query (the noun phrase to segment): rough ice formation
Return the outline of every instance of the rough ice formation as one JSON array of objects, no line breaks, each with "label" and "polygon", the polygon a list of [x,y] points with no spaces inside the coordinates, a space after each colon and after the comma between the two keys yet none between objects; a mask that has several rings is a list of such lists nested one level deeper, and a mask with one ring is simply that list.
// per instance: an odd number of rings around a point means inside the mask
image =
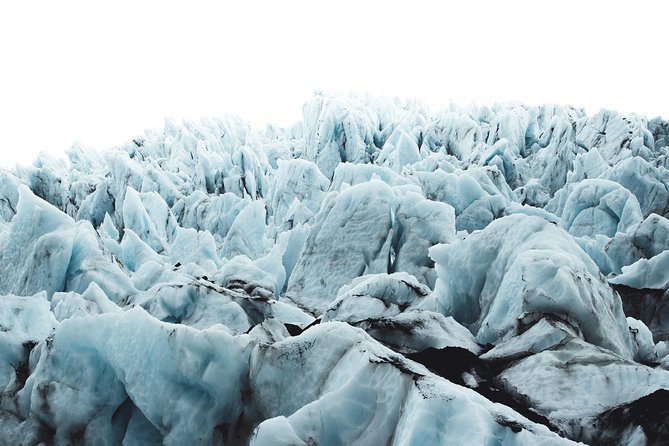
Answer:
[{"label": "rough ice formation", "polygon": [[604,110],[590,117],[581,109],[551,105],[532,107],[516,103],[448,108],[434,113],[418,101],[317,95],[303,107],[303,119],[287,129],[271,126],[259,133],[237,117],[171,122],[103,153],[75,144],[64,161],[41,154],[32,166],[0,171],[0,444],[169,444],[407,444],[666,444],[669,423],[669,122]]},{"label": "rough ice formation", "polygon": [[593,262],[564,231],[538,217],[512,215],[495,221],[484,230],[456,243],[434,247],[430,252],[435,261],[439,277],[434,295],[438,305],[445,314],[453,315],[455,319],[469,327],[481,344],[496,343],[514,329],[519,317],[526,313],[548,313],[558,315],[578,327],[587,341],[609,349],[624,357],[630,357],[631,343],[621,303],[613,293]]},{"label": "rough ice formation", "polygon": [[[569,436],[576,436],[588,443],[626,442],[625,435],[613,436],[606,431],[618,429],[631,431],[636,427],[633,419],[621,420],[629,425],[608,425],[606,419],[601,414],[633,402],[660,389],[666,389],[666,371],[625,360],[607,351],[599,349],[578,339],[568,336],[555,347],[530,356],[517,362],[500,374],[499,380],[503,388],[519,397],[528,399],[533,410],[547,417],[550,423]],[[649,429],[643,429],[648,431],[645,437],[656,435]],[[632,386],[630,382],[643,383],[643,386]],[[657,443],[657,437],[650,443]]]},{"label": "rough ice formation", "polygon": [[396,206],[397,199],[390,186],[378,180],[353,186],[337,194],[329,195],[311,229],[299,259],[289,279],[287,293],[289,297],[309,310],[322,313],[335,296],[338,289],[355,278],[367,274],[387,272],[393,235],[392,229],[393,211]]},{"label": "rough ice formation", "polygon": [[[167,444],[182,444],[186,442],[210,444],[217,424],[235,422],[244,408],[241,401],[242,383],[246,374],[244,356],[250,354],[250,345],[245,337],[233,338],[226,330],[214,329],[200,331],[177,325],[161,323],[136,307],[126,312],[105,314],[86,318],[74,318],[63,321],[50,341],[40,347],[38,363],[23,387],[15,396],[18,415],[29,415],[30,423],[22,423],[21,429],[29,428],[33,423],[50,432],[56,443],[82,442],[93,444],[114,444],[128,436],[127,428],[134,422],[146,425],[156,439],[162,438]],[[71,407],[74,399],[76,407]]]},{"label": "rough ice formation", "polygon": [[310,102],[304,106],[304,158],[314,162],[328,179],[332,178],[335,169],[340,162],[364,163],[370,161],[372,154],[378,150],[374,144],[374,137],[378,127],[378,117],[362,102],[354,98],[326,97],[319,95]]},{"label": "rough ice formation", "polygon": [[[502,406],[494,405],[473,391],[434,377],[428,370],[373,342],[364,332],[339,323],[325,323],[306,332],[298,338],[291,338],[254,351],[251,358],[251,387],[258,390],[254,396],[259,413],[266,419],[255,431],[251,444],[350,444],[391,443],[400,445],[423,444],[493,443],[526,444],[560,444],[562,439],[552,436],[544,426],[537,425]],[[477,428],[474,432],[462,425],[469,416],[478,417]],[[281,377],[277,386],[276,377]]]},{"label": "rough ice formation", "polygon": [[621,185],[610,181],[599,179],[585,179],[561,191],[560,201],[566,194],[566,201],[558,203],[554,209],[549,202],[548,208],[561,217],[561,225],[571,234],[577,237],[582,236],[595,237],[598,233],[612,238],[618,232],[625,232],[627,228],[634,224],[642,221],[641,209],[635,196]]},{"label": "rough ice formation", "polygon": [[0,234],[0,269],[1,273],[0,284],[1,292],[8,294],[29,295],[45,290],[50,298],[56,291],[71,291],[82,292],[94,281],[116,301],[122,299],[136,292],[128,276],[110,256],[105,256],[99,247],[96,232],[87,220],[76,222],[53,206],[37,197],[25,186],[19,186],[19,195],[16,215]]}]

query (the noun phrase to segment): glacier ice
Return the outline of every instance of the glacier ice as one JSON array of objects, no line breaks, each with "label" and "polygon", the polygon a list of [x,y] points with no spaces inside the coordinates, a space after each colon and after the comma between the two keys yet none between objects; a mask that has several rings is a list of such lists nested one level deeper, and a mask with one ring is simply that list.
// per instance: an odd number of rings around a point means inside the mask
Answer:
[{"label": "glacier ice", "polygon": [[608,437],[607,430],[617,426],[607,426],[601,416],[605,412],[637,400],[660,389],[666,388],[667,371],[632,362],[573,337],[569,336],[554,347],[520,360],[500,374],[499,379],[503,387],[508,391],[528,400],[535,411],[547,417],[553,425],[569,436],[578,436],[582,441],[598,443],[615,442],[615,438]]},{"label": "glacier ice", "polygon": [[641,209],[635,196],[628,190],[617,183],[601,179],[584,179],[572,187],[568,187],[562,190],[567,197],[564,203],[560,203],[555,210],[549,202],[548,208],[561,217],[560,222],[563,227],[574,236],[588,236],[593,238],[600,233],[612,238],[617,232],[625,232],[628,227],[642,221]]},{"label": "glacier ice", "polygon": [[631,342],[620,300],[611,290],[595,264],[564,231],[549,222],[534,216],[512,215],[494,221],[485,229],[455,243],[434,246],[430,251],[439,277],[434,292],[438,307],[446,314],[450,315],[470,329],[480,343],[495,344],[515,328],[518,318],[526,313],[545,313],[559,315],[577,327],[588,342],[607,348],[624,357],[631,356]]},{"label": "glacier ice", "polygon": [[592,116],[573,106],[508,104],[456,106],[433,113],[419,101],[317,94],[303,107],[301,120],[291,127],[254,130],[238,117],[172,122],[101,153],[77,143],[62,161],[42,153],[31,166],[0,170],[0,444],[144,444],[241,444],[267,445],[356,444],[666,444],[669,421],[669,122],[603,110]]},{"label": "glacier ice", "polygon": [[[260,424],[254,433],[251,444],[363,444],[392,442],[396,444],[443,444],[503,442],[518,444],[561,444],[561,439],[550,435],[548,430],[501,406],[496,406],[471,390],[437,378],[423,367],[410,362],[371,340],[363,331],[338,322],[322,323],[297,338],[288,338],[265,349],[256,349],[251,358],[251,387],[257,390],[255,399],[258,409],[267,420]],[[480,419],[474,432],[465,427],[469,416]]]},{"label": "glacier ice", "polygon": [[315,219],[300,256],[290,277],[286,293],[288,297],[310,311],[322,313],[334,298],[333,294],[341,287],[355,278],[365,274],[387,272],[393,235],[392,230],[393,212],[398,200],[391,187],[379,180],[375,180],[368,183],[359,184],[327,197],[322,205],[319,216]]},{"label": "glacier ice", "polygon": [[[24,387],[15,396],[19,414],[31,414],[30,420],[52,432],[56,443],[66,443],[79,435],[86,444],[101,441],[112,445],[123,427],[115,416],[127,399],[130,407],[135,406],[154,428],[160,432],[167,444],[181,444],[185,442],[210,443],[215,426],[222,422],[235,423],[242,409],[241,395],[245,371],[244,355],[250,354],[250,345],[246,337],[234,338],[224,330],[214,328],[202,331],[160,322],[136,306],[133,310],[65,320],[57,328],[52,340],[41,345],[40,358]],[[91,424],[95,429],[86,429]]]}]

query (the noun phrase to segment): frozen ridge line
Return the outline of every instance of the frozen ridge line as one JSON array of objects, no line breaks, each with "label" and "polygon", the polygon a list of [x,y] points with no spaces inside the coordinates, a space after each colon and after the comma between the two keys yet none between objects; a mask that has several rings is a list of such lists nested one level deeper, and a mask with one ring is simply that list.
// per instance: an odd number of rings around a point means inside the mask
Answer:
[{"label": "frozen ridge line", "polygon": [[589,117],[581,109],[551,105],[529,107],[518,103],[450,108],[433,114],[419,102],[316,94],[303,108],[303,120],[290,127],[253,131],[239,117],[172,123],[102,153],[75,144],[65,161],[42,155],[30,166],[0,171],[0,445],[181,445],[185,444],[320,445],[586,444],[662,445],[669,439],[669,122],[603,110]]}]

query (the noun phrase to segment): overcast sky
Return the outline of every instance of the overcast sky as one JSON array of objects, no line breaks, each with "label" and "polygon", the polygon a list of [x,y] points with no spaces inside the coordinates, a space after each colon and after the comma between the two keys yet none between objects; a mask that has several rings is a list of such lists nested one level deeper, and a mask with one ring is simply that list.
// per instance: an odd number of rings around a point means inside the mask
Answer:
[{"label": "overcast sky", "polygon": [[202,1],[127,1],[103,2],[62,0],[58,1],[1,2],[0,13],[0,167],[31,163],[40,150],[59,156],[77,140],[99,150],[122,144],[150,127],[162,127],[164,117],[196,119],[234,113],[261,129],[269,122],[287,126],[301,118],[301,106],[315,91],[366,93],[423,99],[433,110],[447,105],[450,99],[463,104],[491,105],[498,101],[517,100],[530,104],[555,103],[583,106],[591,114],[603,108],[669,118],[669,39],[666,1],[553,1],[492,1],[331,1],[327,2],[259,1],[216,2]]}]

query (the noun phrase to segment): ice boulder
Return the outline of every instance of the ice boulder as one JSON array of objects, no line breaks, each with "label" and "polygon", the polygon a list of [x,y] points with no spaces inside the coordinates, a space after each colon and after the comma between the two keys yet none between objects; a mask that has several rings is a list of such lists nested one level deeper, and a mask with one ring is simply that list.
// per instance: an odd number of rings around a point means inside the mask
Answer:
[{"label": "ice boulder", "polygon": [[13,217],[15,215],[19,197],[19,188],[20,180],[14,175],[1,169],[0,170],[0,216],[5,222],[9,222]]},{"label": "ice boulder", "polygon": [[424,138],[423,145],[433,152],[439,151],[443,151],[454,156],[459,160],[467,160],[472,159],[479,155],[485,138],[481,124],[468,115],[451,111],[438,113],[429,123],[424,130]]},{"label": "ice boulder", "polygon": [[[509,187],[502,179],[502,191],[491,179],[487,174],[487,169],[480,168],[463,171],[446,172],[440,169],[433,172],[426,172],[418,171],[415,175],[427,199],[448,204],[454,208],[456,219],[456,229],[471,231],[483,228],[492,221],[500,216],[508,203],[512,192]],[[497,169],[493,168],[498,177],[504,178]]]},{"label": "ice boulder", "polygon": [[319,314],[326,310],[328,306],[337,296],[338,289],[355,278],[366,274],[383,273],[388,272],[393,235],[392,230],[394,215],[398,200],[390,186],[377,180],[350,187],[339,194],[329,195],[315,219],[298,261],[290,277],[286,293],[290,298],[306,309]]},{"label": "ice boulder", "polygon": [[[612,238],[618,232],[625,232],[629,227],[642,221],[643,217],[636,197],[626,189],[618,184],[611,181],[599,179],[587,179],[563,189],[560,199],[556,197],[556,202],[549,204],[548,208],[561,217],[561,224],[571,235],[593,237],[598,234],[602,234]],[[566,200],[562,203],[562,198],[566,196]]]},{"label": "ice boulder", "polygon": [[53,313],[59,322],[74,317],[84,317],[111,312],[120,312],[122,310],[110,300],[104,292],[95,282],[91,282],[87,289],[81,294],[74,292],[61,292],[55,293],[51,300],[51,306]]},{"label": "ice boulder", "polygon": [[140,194],[132,188],[128,186],[123,204],[123,218],[124,227],[132,230],[146,243],[155,251],[160,253],[166,250],[169,242],[174,236],[176,222],[167,205],[157,193],[146,193]]},{"label": "ice boulder", "polygon": [[0,405],[0,410],[6,409],[5,400],[22,388],[30,373],[29,356],[36,344],[52,335],[58,323],[54,316],[49,310],[49,303],[44,292],[31,296],[24,296],[4,295],[0,297],[0,392],[3,401]]},{"label": "ice boulder", "polygon": [[24,295],[31,295],[44,289],[50,298],[57,291],[67,291],[84,292],[91,282],[97,281],[107,293],[121,299],[134,293],[134,288],[129,279],[110,258],[106,258],[99,249],[96,233],[89,222],[84,221],[76,223],[69,217],[48,203],[37,197],[25,186],[20,186],[19,191],[19,202],[17,208],[17,213],[8,226],[0,234],[0,292]]},{"label": "ice boulder", "polygon": [[582,114],[573,109],[562,109],[545,120],[542,125],[534,126],[540,133],[534,142],[525,147],[526,159],[515,161],[516,169],[519,173],[518,183],[526,182],[532,178],[536,178],[543,185],[542,189],[551,197],[564,186],[572,170],[578,155],[583,153],[585,149],[576,142],[576,134],[578,123],[583,119]]},{"label": "ice boulder", "polygon": [[385,143],[376,161],[382,165],[386,165],[394,171],[400,174],[406,165],[410,165],[422,159],[420,154],[416,135],[403,129],[397,128]]},{"label": "ice boulder", "polygon": [[539,217],[520,215],[512,215],[495,221],[483,231],[472,234],[467,239],[451,244],[434,246],[429,253],[435,261],[438,275],[435,296],[445,315],[451,315],[470,329],[480,343],[496,343],[514,329],[520,316],[532,312],[557,314],[565,318],[582,332],[585,340],[610,350],[624,357],[632,357],[632,345],[620,298],[612,291],[594,263],[563,230]]},{"label": "ice boulder", "polygon": [[348,322],[353,324],[366,319],[375,319],[385,317],[396,316],[422,299],[430,293],[429,288],[417,281],[416,278],[406,273],[395,273],[390,275],[384,274],[376,274],[366,275],[355,279],[349,284],[342,287],[336,299],[332,302],[323,316],[323,321],[336,320]]},{"label": "ice boulder", "polygon": [[622,267],[622,274],[611,279],[610,282],[615,284],[622,285],[638,289],[667,289],[669,286],[669,251],[665,251],[649,259],[641,259],[631,265]]},{"label": "ice boulder", "polygon": [[295,199],[313,215],[317,213],[330,183],[314,163],[300,159],[293,160],[278,160],[278,168],[274,175],[274,183],[271,191],[270,208],[272,212],[272,219],[276,227],[282,230],[291,228],[298,223],[306,223],[306,221],[291,222],[286,229],[284,224],[290,222],[289,211]]},{"label": "ice boulder", "polygon": [[217,240],[217,247],[220,247],[234,221],[244,207],[250,203],[250,199],[243,199],[234,194],[227,192],[220,195],[212,196],[198,190],[187,196],[177,201],[171,209],[171,210],[183,228],[192,228],[198,230],[208,230]]},{"label": "ice boulder", "polygon": [[633,157],[623,160],[618,163],[607,173],[606,178],[622,185],[633,193],[637,198],[644,216],[654,213],[661,215],[665,217],[669,217],[669,176],[666,168],[654,166],[646,160],[640,157]]},{"label": "ice boulder", "polygon": [[[504,390],[518,400],[529,401],[534,411],[546,417],[556,429],[571,438],[591,444],[630,444],[624,440],[635,428],[642,427],[649,441],[640,444],[661,444],[662,432],[666,425],[666,397],[644,403],[643,399],[657,391],[666,392],[669,388],[669,372],[640,364],[598,348],[575,337],[567,337],[559,345],[515,362],[498,376],[498,380]],[[611,417],[616,409],[624,413]]]},{"label": "ice boulder", "polygon": [[129,311],[66,320],[58,328],[52,339],[41,345],[41,352],[34,371],[16,397],[19,417],[25,420],[24,425],[35,423],[41,427],[33,441],[52,441],[59,445],[74,442],[105,444],[119,444],[126,435],[156,436],[166,444],[211,444],[219,426],[234,425],[243,411],[242,396],[250,351],[248,337],[233,337],[225,331],[216,328],[200,331],[187,327],[159,322],[138,307]]},{"label": "ice boulder", "polygon": [[453,208],[447,204],[426,199],[420,194],[410,191],[405,194],[396,213],[394,229],[394,235],[396,239],[394,243],[394,256],[391,267],[392,271],[409,273],[423,283],[433,288],[436,280],[436,274],[432,260],[428,257],[428,248],[440,243],[448,243],[455,240],[455,214]]},{"label": "ice boulder", "polygon": [[568,440],[560,438],[543,426],[532,422],[504,406],[492,403],[477,393],[436,376],[420,365],[405,359],[374,341],[361,330],[336,321],[313,327],[297,337],[287,338],[268,347],[256,347],[251,357],[250,381],[255,405],[264,420],[256,429],[251,440],[251,445],[268,445],[349,444],[353,445],[386,444],[406,445],[419,444],[571,444]]},{"label": "ice boulder", "polygon": [[374,135],[378,128],[378,119],[374,113],[360,101],[354,98],[329,97],[322,95],[317,95],[303,108],[305,141],[306,151],[305,155],[306,159],[315,162],[326,177],[331,179],[337,165],[341,162],[359,162],[364,163],[369,161],[373,152],[377,150],[374,145]]},{"label": "ice boulder", "polygon": [[45,201],[37,197],[25,186],[19,186],[19,199],[16,214],[7,228],[0,233],[0,293],[5,294],[13,293],[23,295],[31,295],[45,289],[49,295],[57,291],[62,291],[65,286],[67,270],[72,253],[75,224],[72,219]]},{"label": "ice boulder", "polygon": [[575,138],[576,144],[587,149],[596,147],[609,164],[613,165],[624,159],[633,156],[634,148],[638,153],[638,147],[653,147],[653,136],[643,123],[643,118],[637,115],[625,116],[617,112],[602,110],[593,116],[579,121]]},{"label": "ice boulder", "polygon": [[174,241],[169,248],[169,262],[172,264],[181,263],[179,264],[195,263],[211,273],[215,272],[223,264],[217,255],[215,239],[209,231],[197,231],[191,228],[185,228],[177,227],[175,233]]}]

